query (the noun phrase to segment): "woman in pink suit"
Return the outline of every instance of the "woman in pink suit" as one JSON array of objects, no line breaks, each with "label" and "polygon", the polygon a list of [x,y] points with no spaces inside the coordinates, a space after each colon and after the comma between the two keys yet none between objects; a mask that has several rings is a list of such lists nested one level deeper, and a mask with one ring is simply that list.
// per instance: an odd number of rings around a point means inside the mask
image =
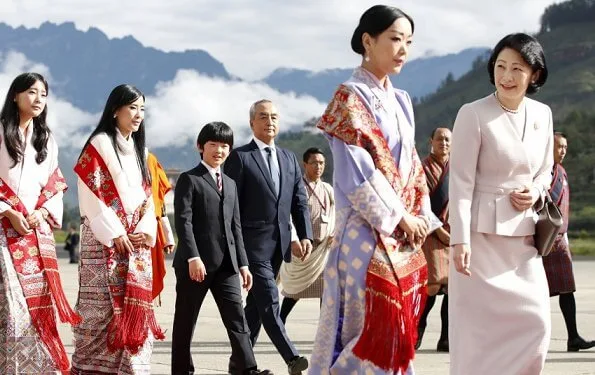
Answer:
[{"label": "woman in pink suit", "polygon": [[525,96],[537,92],[547,79],[547,69],[542,47],[534,37],[522,33],[505,36],[496,46],[488,62],[489,77],[496,90],[493,94],[463,106],[459,111],[454,126],[450,166],[450,214],[452,257],[450,265],[449,296],[451,375],[485,374],[501,374],[530,375],[540,374],[543,368],[550,338],[550,309],[547,282],[541,259],[534,246],[535,212],[542,204],[544,195],[550,185],[553,162],[553,127],[550,107]]}]

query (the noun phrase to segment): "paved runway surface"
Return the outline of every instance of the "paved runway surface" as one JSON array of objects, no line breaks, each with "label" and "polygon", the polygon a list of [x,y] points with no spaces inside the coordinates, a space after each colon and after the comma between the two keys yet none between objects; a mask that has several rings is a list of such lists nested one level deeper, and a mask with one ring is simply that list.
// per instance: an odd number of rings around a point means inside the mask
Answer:
[{"label": "paved runway surface", "polygon": [[[214,302],[210,294],[205,300],[195,332],[192,352],[197,374],[226,374],[227,366],[230,350],[226,334]],[[566,331],[557,298],[552,298],[552,318],[553,334],[544,375],[595,375],[595,349],[576,353],[566,353]],[[595,339],[595,259],[576,260],[574,264],[578,291],[575,294],[577,302],[577,317],[579,332],[587,339]],[[165,290],[162,296],[162,306],[155,308],[158,322],[167,330],[165,341],[155,343],[152,359],[152,374],[164,375],[170,373],[171,333],[175,299],[175,277],[171,268],[171,259],[168,259],[168,272],[165,283]],[[440,327],[439,309],[441,301],[440,296],[430,315],[423,343],[416,356],[415,363],[416,375],[448,375],[449,354],[436,353],[435,349]],[[319,309],[318,300],[300,300],[288,318],[287,331],[302,355],[311,356]],[[255,351],[259,367],[272,369],[276,374],[287,374],[287,368],[263,330]],[[59,249],[60,267],[66,293],[70,302],[75,305],[78,288],[78,265],[68,263],[68,259],[64,258],[66,253]],[[71,329],[65,325],[60,325],[60,333],[70,355],[73,350]]]}]

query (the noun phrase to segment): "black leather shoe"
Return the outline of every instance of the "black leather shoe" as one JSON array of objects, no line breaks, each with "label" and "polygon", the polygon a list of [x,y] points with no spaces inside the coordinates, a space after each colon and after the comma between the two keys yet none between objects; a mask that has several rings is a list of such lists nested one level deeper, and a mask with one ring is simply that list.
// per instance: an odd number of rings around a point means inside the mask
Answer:
[{"label": "black leather shoe", "polygon": [[421,345],[422,341],[425,331],[425,327],[419,327],[418,325],[418,337],[414,349],[415,347],[415,350],[419,349],[419,348]]},{"label": "black leather shoe", "polygon": [[243,375],[275,375],[270,370],[266,369],[262,370],[258,369],[251,369],[243,372]]},{"label": "black leather shoe", "polygon": [[570,352],[576,352],[580,350],[586,350],[595,347],[595,341],[587,341],[582,338],[580,336],[573,339],[569,339],[567,342],[567,351]]},{"label": "black leather shoe", "polygon": [[437,349],[435,349],[439,352],[444,352],[448,353],[449,351],[449,343],[448,339],[440,339],[437,344]]},{"label": "black leather shoe", "polygon": [[301,356],[297,356],[288,362],[288,371],[290,375],[300,375],[302,371],[306,370],[308,367],[308,361],[305,357]]}]

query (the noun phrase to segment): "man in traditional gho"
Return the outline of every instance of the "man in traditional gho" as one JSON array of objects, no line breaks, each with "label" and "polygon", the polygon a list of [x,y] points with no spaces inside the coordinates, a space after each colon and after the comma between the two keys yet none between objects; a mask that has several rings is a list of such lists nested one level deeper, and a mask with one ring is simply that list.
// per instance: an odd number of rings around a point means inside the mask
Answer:
[{"label": "man in traditional gho", "polygon": [[447,296],[450,240],[448,221],[448,165],[452,132],[447,128],[435,128],[430,137],[431,153],[423,161],[423,166],[428,186],[432,211],[441,221],[444,225],[428,236],[422,247],[428,266],[428,283],[427,290],[428,296],[425,308],[421,316],[418,326],[418,337],[416,345],[416,350],[420,347],[427,323],[427,318],[436,300],[436,295],[443,294],[443,299],[440,311],[441,321],[440,337],[437,344],[437,351],[444,352],[449,352],[448,337],[448,294]]}]

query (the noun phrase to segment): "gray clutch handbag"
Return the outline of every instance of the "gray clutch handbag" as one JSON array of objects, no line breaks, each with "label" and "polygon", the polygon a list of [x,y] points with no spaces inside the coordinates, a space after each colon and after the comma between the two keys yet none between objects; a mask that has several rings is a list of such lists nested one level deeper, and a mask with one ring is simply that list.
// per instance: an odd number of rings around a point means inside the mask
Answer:
[{"label": "gray clutch handbag", "polygon": [[545,202],[543,208],[537,212],[538,218],[535,228],[535,236],[534,234],[535,246],[539,254],[546,257],[551,251],[555,240],[564,222],[561,212],[548,193],[545,193]]}]

